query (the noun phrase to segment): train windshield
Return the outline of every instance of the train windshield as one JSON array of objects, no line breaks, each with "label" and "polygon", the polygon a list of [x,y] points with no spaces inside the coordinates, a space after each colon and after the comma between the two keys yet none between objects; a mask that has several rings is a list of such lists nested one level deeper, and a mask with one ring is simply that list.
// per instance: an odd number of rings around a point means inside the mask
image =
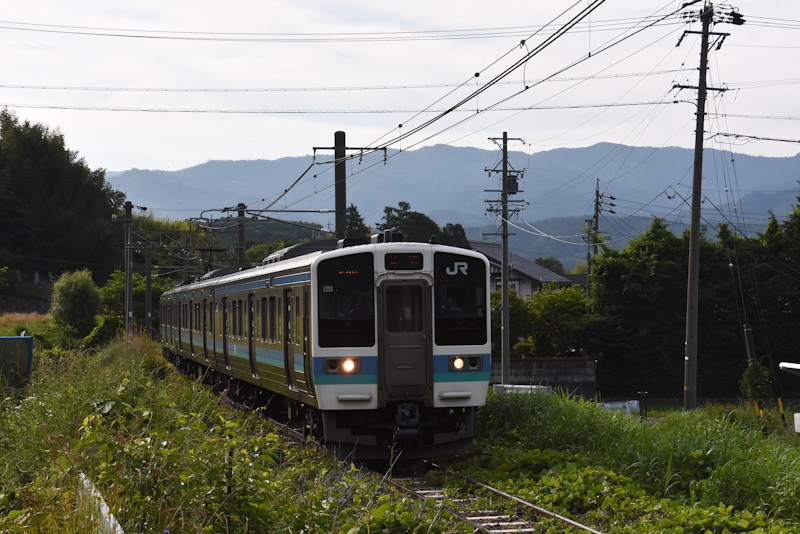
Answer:
[{"label": "train windshield", "polygon": [[479,259],[462,255],[439,252],[434,255],[435,284],[434,295],[435,317],[435,341],[437,345],[484,345],[487,341],[487,327],[486,276],[485,263]]},{"label": "train windshield", "polygon": [[367,347],[375,345],[374,276],[374,263],[372,253],[362,253],[329,259],[320,262],[317,269],[319,343],[320,347]]}]

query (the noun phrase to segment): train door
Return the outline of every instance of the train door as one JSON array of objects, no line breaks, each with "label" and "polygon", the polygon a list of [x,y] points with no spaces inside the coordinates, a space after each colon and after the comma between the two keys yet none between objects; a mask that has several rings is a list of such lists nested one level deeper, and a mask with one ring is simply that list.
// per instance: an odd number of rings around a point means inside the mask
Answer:
[{"label": "train door", "polygon": [[183,352],[183,330],[184,326],[183,322],[185,315],[184,309],[185,305],[182,301],[178,300],[176,304],[177,308],[177,330],[178,346],[180,351]]},{"label": "train door", "polygon": [[228,297],[223,297],[222,302],[222,348],[224,359],[225,368],[230,369],[228,349],[229,320],[228,301]]},{"label": "train door", "polygon": [[210,351],[214,356],[214,360],[216,363],[216,346],[215,327],[214,329],[215,321],[215,307],[213,294],[210,302],[208,302],[208,312],[209,332],[209,336],[211,340],[211,344]]},{"label": "train door", "polygon": [[256,363],[255,340],[256,331],[255,328],[255,298],[253,294],[248,294],[247,301],[247,322],[248,352],[251,365],[251,369],[253,377],[258,377]]},{"label": "train door", "polygon": [[430,288],[424,281],[404,282],[386,281],[379,288],[379,330],[381,337],[379,348],[379,388],[385,396],[384,401],[411,399],[425,399],[430,397],[432,392],[431,298]]},{"label": "train door", "polygon": [[293,321],[294,317],[293,310],[293,297],[291,288],[284,291],[284,300],[285,306],[283,316],[284,337],[283,341],[284,353],[284,362],[287,384],[290,389],[295,389],[295,384],[293,379],[294,371],[294,334]]},{"label": "train door", "polygon": [[310,294],[309,287],[304,287],[303,292],[303,303],[302,324],[303,346],[302,344],[306,389],[312,397],[314,395],[313,378],[313,368],[311,356],[311,340],[310,319],[309,315],[310,309]]}]

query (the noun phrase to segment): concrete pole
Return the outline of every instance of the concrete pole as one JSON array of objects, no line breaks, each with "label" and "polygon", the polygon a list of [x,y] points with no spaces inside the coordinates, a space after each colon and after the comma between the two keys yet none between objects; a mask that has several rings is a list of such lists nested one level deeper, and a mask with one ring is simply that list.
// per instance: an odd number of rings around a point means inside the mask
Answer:
[{"label": "concrete pole", "polygon": [[702,195],[701,191],[703,156],[704,113],[707,88],[707,56],[710,24],[713,17],[713,8],[710,3],[705,3],[701,17],[702,23],[701,51],[696,127],[690,233],[690,242],[688,274],[685,349],[684,406],[685,411],[696,409],[697,383],[697,347],[698,325],[700,229]]},{"label": "concrete pole", "polygon": [[502,300],[501,351],[501,384],[510,384],[510,315],[509,292],[509,272],[508,249],[509,245],[508,224],[508,194],[509,184],[508,167],[507,132],[503,132],[503,139],[502,150],[503,154],[502,169],[502,194],[501,198],[502,210],[502,285],[501,296]]},{"label": "concrete pole", "polygon": [[345,132],[338,130],[335,134],[334,155],[335,163],[335,234],[337,239],[343,239],[347,237],[346,232],[346,211],[347,207],[346,200],[346,151]]}]

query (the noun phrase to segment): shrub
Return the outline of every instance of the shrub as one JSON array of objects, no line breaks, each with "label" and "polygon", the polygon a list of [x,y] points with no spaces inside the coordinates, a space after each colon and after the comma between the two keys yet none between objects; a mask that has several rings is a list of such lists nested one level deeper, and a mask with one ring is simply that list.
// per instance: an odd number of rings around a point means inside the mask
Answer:
[{"label": "shrub", "polygon": [[51,308],[50,312],[55,322],[61,325],[74,330],[79,337],[84,337],[91,333],[95,326],[95,318],[100,308],[100,297],[98,288],[93,281],[90,272],[86,269],[79,271],[65,273],[54,283]]}]

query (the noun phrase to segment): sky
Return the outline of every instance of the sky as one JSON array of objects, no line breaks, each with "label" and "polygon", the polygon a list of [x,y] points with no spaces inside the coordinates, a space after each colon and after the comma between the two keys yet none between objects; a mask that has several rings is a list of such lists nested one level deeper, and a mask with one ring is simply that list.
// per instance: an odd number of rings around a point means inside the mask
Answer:
[{"label": "sky", "polygon": [[[514,149],[530,153],[609,142],[638,146],[694,146],[696,91],[673,86],[697,86],[700,42],[698,33],[700,24],[669,13],[697,14],[702,3],[680,10],[683,2],[656,0],[501,1],[448,0],[395,2],[266,0],[186,1],[37,0],[4,3],[0,24],[0,103],[21,120],[43,124],[63,134],[67,148],[77,152],[90,167],[118,171],[134,168],[176,170],[213,160],[270,159],[311,154],[314,147],[332,147],[336,130],[346,131],[348,147],[388,146],[404,150],[439,144],[495,149],[491,140],[508,131]],[[712,31],[730,34],[709,52],[709,86],[726,90],[709,92],[706,144],[758,156],[787,157],[800,153],[798,86],[800,82],[800,4],[795,0],[738,0],[732,4],[715,4],[718,20],[737,9],[746,24],[715,23]],[[571,28],[568,24],[582,13],[586,16]]]}]

